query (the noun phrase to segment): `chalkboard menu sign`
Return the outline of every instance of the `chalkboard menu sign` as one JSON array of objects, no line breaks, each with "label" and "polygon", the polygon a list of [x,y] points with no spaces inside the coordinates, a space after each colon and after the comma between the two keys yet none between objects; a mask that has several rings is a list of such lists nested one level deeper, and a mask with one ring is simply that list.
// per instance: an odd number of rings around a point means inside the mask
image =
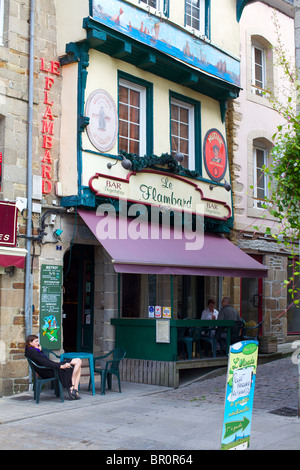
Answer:
[{"label": "chalkboard menu sign", "polygon": [[40,342],[42,347],[50,349],[60,349],[61,345],[61,306],[62,284],[62,266],[46,264],[41,266],[41,279],[40,302]]}]

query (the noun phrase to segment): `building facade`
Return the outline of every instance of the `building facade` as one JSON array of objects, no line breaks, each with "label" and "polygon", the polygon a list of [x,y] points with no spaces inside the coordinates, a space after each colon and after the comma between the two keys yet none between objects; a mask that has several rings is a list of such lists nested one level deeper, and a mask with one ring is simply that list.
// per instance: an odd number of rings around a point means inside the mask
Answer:
[{"label": "building facade", "polygon": [[[161,363],[171,370],[177,359],[177,322],[199,320],[209,298],[214,297],[218,305],[223,294],[232,292],[233,278],[267,276],[266,269],[241,251],[229,240],[234,218],[226,123],[228,100],[236,99],[240,92],[239,23],[246,1],[225,0],[221,2],[204,0],[174,2],[131,0],[90,1],[84,0],[9,2],[1,0],[2,23],[1,72],[1,106],[2,200],[15,204],[18,210],[17,249],[25,251],[14,254],[26,260],[25,267],[5,267],[1,279],[0,345],[1,349],[1,396],[26,389],[28,382],[28,367],[23,355],[25,335],[31,332],[39,334],[42,346],[58,351],[108,352],[116,345],[125,347],[128,360],[135,360],[134,380],[150,381]],[[170,371],[167,380],[153,378],[154,383],[174,384]],[[147,379],[143,373],[147,361]]]}]

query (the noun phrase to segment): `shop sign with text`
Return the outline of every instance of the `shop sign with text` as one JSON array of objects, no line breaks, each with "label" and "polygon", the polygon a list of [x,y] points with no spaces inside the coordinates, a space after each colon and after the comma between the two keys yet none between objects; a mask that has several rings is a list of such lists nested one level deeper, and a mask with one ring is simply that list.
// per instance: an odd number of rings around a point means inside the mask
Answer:
[{"label": "shop sign with text", "polygon": [[12,247],[16,247],[17,237],[17,208],[15,203],[10,202],[0,201],[0,246]]},{"label": "shop sign with text", "polygon": [[47,64],[45,58],[41,58],[40,71],[45,73],[44,88],[44,99],[43,103],[45,107],[42,119],[42,151],[43,153],[41,162],[42,176],[42,193],[47,194],[51,193],[53,186],[53,167],[52,169],[53,161],[53,157],[52,153],[54,134],[54,116],[53,109],[54,101],[51,101],[49,94],[53,85],[54,85],[56,77],[60,76],[60,63],[57,61],[51,61]]},{"label": "shop sign with text", "polygon": [[152,205],[166,209],[202,215],[217,219],[226,220],[231,216],[231,207],[225,202],[203,197],[203,192],[196,182],[189,181],[179,176],[171,176],[159,171],[154,171],[144,170],[137,173],[133,172],[128,174],[127,178],[112,177],[98,173],[91,177],[89,183],[89,187],[96,195],[111,198],[122,199],[147,205]]},{"label": "shop sign with text", "polygon": [[226,386],[226,392],[224,416],[222,432],[221,447],[222,450],[236,449],[242,450],[248,448],[250,444],[250,435],[253,405],[254,394],[258,354],[258,341],[242,341],[231,345],[229,356]]}]

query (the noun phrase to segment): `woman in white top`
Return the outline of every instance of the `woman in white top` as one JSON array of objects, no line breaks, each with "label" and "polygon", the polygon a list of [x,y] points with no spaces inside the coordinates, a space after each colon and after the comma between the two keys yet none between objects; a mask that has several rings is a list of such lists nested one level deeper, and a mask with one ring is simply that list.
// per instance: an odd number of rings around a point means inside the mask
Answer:
[{"label": "woman in white top", "polygon": [[215,303],[214,299],[209,299],[208,302],[208,306],[207,308],[203,310],[201,317],[202,320],[216,320],[219,312],[213,307],[215,307]]}]

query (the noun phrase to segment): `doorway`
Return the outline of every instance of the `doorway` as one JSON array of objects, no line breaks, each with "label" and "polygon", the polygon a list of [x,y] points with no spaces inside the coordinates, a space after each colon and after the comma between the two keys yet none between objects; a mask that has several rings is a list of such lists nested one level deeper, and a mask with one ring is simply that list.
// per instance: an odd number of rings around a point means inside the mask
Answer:
[{"label": "doorway", "polygon": [[94,247],[85,245],[74,245],[64,256],[64,278],[63,285],[64,289],[63,298],[63,347],[66,352],[92,352],[93,348],[93,327],[94,293]]},{"label": "doorway", "polygon": [[[254,321],[258,323],[262,320],[263,314],[263,278],[241,278],[240,283],[241,292],[240,299],[240,314],[243,319],[246,323],[250,321]],[[261,263],[264,261],[261,255],[250,255],[252,258]]]}]

